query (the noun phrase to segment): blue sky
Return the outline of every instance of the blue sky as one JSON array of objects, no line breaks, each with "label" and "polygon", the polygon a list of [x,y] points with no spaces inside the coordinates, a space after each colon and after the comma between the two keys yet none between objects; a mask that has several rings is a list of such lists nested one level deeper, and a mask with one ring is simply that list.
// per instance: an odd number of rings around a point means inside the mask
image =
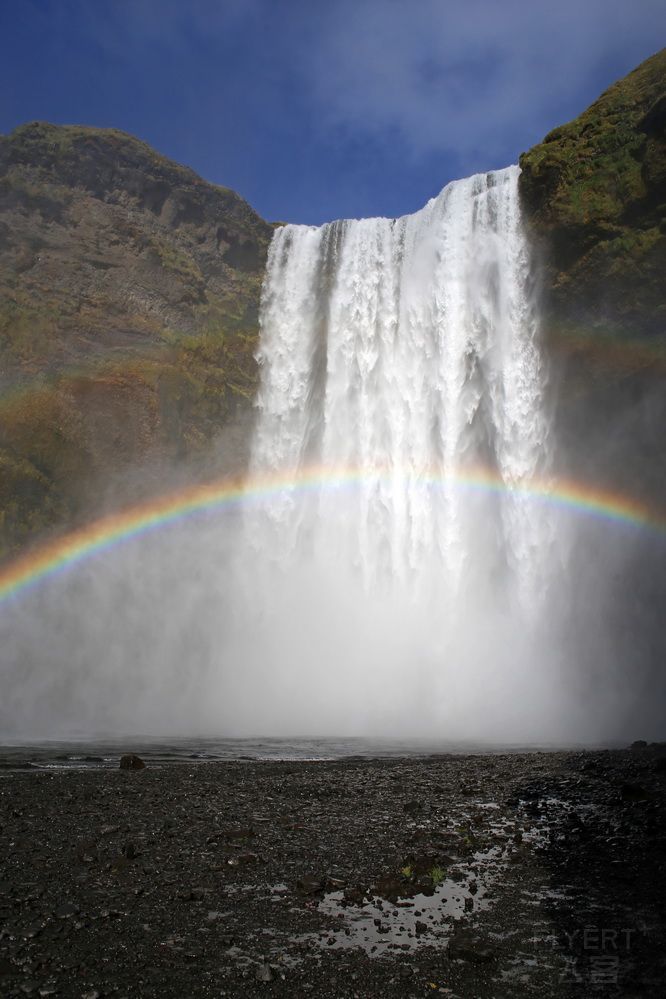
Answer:
[{"label": "blue sky", "polygon": [[666,36],[665,0],[0,0],[0,133],[32,119],[115,127],[135,134],[209,180],[237,189],[266,219],[316,223],[339,217],[403,214],[417,209],[453,178],[509,164],[556,125],[577,115],[607,86],[661,47]]}]

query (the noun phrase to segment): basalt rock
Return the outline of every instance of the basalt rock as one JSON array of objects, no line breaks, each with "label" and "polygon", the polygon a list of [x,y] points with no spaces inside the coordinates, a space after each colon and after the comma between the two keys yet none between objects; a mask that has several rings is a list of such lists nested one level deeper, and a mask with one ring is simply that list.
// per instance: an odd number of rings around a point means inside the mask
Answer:
[{"label": "basalt rock", "polygon": [[145,768],[146,766],[145,762],[136,754],[125,754],[120,757],[119,769],[128,770],[140,770]]}]

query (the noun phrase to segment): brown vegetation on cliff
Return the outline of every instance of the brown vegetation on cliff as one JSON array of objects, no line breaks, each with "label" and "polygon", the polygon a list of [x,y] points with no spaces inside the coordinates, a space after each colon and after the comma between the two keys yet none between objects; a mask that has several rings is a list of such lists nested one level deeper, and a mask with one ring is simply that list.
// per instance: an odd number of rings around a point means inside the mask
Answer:
[{"label": "brown vegetation on cliff", "polygon": [[0,556],[51,525],[83,515],[104,481],[144,460],[191,457],[210,443],[224,421],[252,398],[256,385],[255,348],[260,287],[271,230],[235,192],[206,183],[190,170],[159,155],[145,144],[119,131],[31,122],[0,139],[0,463]]}]

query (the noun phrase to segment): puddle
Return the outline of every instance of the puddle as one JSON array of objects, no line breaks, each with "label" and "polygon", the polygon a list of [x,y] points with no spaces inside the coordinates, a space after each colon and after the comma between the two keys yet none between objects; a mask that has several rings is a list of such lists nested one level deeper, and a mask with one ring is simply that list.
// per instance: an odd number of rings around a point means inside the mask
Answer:
[{"label": "puddle", "polygon": [[[550,827],[547,815],[538,815],[527,826],[505,816],[496,802],[471,801],[469,811],[447,834],[455,839],[450,848],[445,844],[442,849],[455,855],[456,840],[476,835],[479,814],[484,816],[482,834],[486,842],[473,853],[458,857],[447,866],[445,879],[430,893],[409,894],[409,885],[405,884],[405,895],[391,901],[375,893],[362,902],[352,901],[341,887],[308,899],[305,904],[326,919],[327,925],[318,931],[292,937],[290,943],[316,951],[361,949],[373,957],[404,952],[413,952],[425,947],[443,948],[463,923],[466,928],[473,924],[475,916],[493,906],[502,873],[518,854],[532,851],[547,839]],[[292,888],[284,882],[251,889],[276,902],[291,899]],[[414,826],[428,830],[430,823],[422,822]],[[535,898],[528,901],[536,907],[544,900]],[[548,800],[551,809],[560,803]]]},{"label": "puddle", "polygon": [[414,951],[424,946],[442,945],[449,937],[458,922],[488,908],[492,903],[489,892],[493,881],[497,878],[501,862],[501,850],[495,847],[486,852],[475,854],[466,872],[460,869],[453,869],[448,877],[430,894],[417,894],[408,898],[399,898],[394,902],[375,896],[363,905],[346,903],[343,890],[327,893],[317,907],[318,912],[330,918],[333,925],[319,934],[308,934],[306,938],[324,949],[361,948],[374,957],[392,951]]},{"label": "puddle", "polygon": [[[472,854],[456,859],[447,870],[447,876],[431,894],[419,894],[390,901],[376,895],[361,904],[345,900],[344,890],[331,891],[322,898],[316,910],[328,919],[331,925],[317,933],[306,934],[296,941],[323,950],[360,948],[375,958],[387,953],[410,952],[429,946],[443,947],[461,922],[470,923],[476,914],[490,907],[494,902],[491,893],[508,861],[509,843],[516,828],[515,822],[506,817],[497,803],[472,799],[454,828],[444,833],[460,840],[460,830],[471,832],[479,826],[479,817],[484,816],[484,836],[495,841]],[[433,823],[422,819],[413,825],[415,829],[431,835]]]}]

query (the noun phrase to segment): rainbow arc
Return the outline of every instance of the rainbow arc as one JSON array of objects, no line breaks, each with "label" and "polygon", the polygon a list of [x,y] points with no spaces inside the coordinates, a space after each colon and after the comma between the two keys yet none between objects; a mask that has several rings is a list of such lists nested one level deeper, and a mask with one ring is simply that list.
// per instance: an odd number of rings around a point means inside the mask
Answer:
[{"label": "rainbow arc", "polygon": [[212,512],[261,501],[285,490],[297,493],[322,490],[350,490],[372,482],[401,480],[413,486],[433,489],[453,486],[463,491],[510,494],[584,515],[600,518],[612,524],[648,529],[666,538],[666,517],[632,498],[570,481],[531,481],[509,486],[496,475],[482,470],[447,477],[435,472],[418,475],[375,468],[316,468],[302,469],[296,474],[277,474],[241,479],[222,479],[206,484],[192,486],[102,517],[47,542],[0,568],[0,603],[18,595],[30,588],[118,545],[204,512]]}]

